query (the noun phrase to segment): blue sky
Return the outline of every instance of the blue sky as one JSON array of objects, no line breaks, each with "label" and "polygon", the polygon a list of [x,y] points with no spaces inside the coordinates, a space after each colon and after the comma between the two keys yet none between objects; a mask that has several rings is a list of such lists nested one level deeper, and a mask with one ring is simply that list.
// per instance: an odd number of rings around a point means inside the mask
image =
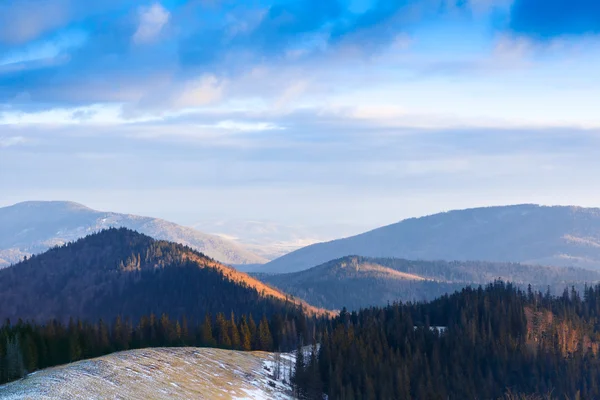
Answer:
[{"label": "blue sky", "polygon": [[599,152],[600,104],[600,2],[588,0],[347,0],[268,1],[198,0],[142,1],[4,0],[0,9],[0,206],[26,200],[60,199],[78,201],[95,208],[159,216],[189,225],[208,218],[267,219],[294,225],[353,224],[359,227],[372,227],[438,211],[475,206],[527,202],[592,206],[600,204]]}]

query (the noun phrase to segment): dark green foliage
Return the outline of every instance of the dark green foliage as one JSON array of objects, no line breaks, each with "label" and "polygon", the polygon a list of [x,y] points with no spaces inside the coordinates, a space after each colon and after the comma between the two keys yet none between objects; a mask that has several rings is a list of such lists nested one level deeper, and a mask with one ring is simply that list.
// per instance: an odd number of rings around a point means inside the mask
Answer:
[{"label": "dark green foliage", "polygon": [[[557,399],[600,399],[600,360],[599,356],[600,326],[600,286],[585,289],[582,297],[572,288],[558,298],[532,291],[522,292],[512,285],[498,281],[482,289],[469,288],[429,303],[395,304],[382,308],[371,308],[351,313],[343,310],[336,319],[321,326],[320,350],[314,349],[297,362],[294,383],[300,398],[320,399],[319,387],[332,399],[469,399],[538,398],[510,394],[515,393],[535,394],[550,393]],[[319,372],[315,373],[315,358]]]},{"label": "dark green foliage", "polygon": [[268,320],[264,316],[259,325],[259,349],[265,351],[271,351],[273,348],[273,338],[270,331],[269,324]]},{"label": "dark green foliage", "polygon": [[[242,347],[240,335],[233,334],[233,342],[231,332],[244,332],[244,335],[249,335],[248,320],[250,316],[244,315],[238,319],[233,312],[227,320],[222,313],[218,313],[213,321],[208,313],[199,325],[189,327],[188,319],[174,320],[164,313],[159,319],[153,315],[141,317],[139,323],[133,327],[127,320],[117,317],[109,327],[101,320],[94,324],[71,320],[66,326],[55,320],[43,325],[20,322],[14,326],[8,322],[0,328],[0,384],[21,378],[28,373],[39,369],[104,355],[116,351],[152,347],[202,346],[230,349],[238,349]],[[274,351],[272,331],[279,338],[285,337],[285,342],[291,346],[282,348],[282,352],[294,350],[299,338],[303,338],[308,332],[286,330],[287,324],[304,317],[298,314],[286,313],[277,315],[277,319],[285,322],[278,329],[273,322],[275,316],[269,321],[264,315],[260,324],[260,339],[254,347],[247,336],[244,340],[243,350],[257,350]],[[310,319],[308,325],[314,328],[315,320]]]}]

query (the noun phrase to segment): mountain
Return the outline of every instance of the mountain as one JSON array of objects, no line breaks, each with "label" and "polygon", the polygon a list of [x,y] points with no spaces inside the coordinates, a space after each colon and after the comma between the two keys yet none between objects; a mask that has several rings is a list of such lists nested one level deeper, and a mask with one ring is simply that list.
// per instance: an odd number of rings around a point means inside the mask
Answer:
[{"label": "mountain", "polygon": [[218,236],[206,234],[191,228],[181,226],[161,219],[93,210],[77,203],[56,201],[57,202],[26,202],[7,207],[0,208],[0,268],[22,260],[24,256],[40,253],[54,246],[63,244],[110,227],[125,227],[161,240],[166,240],[186,245],[226,264],[261,264],[269,260],[255,254],[236,243]]},{"label": "mountain", "polygon": [[[112,228],[35,256],[13,266],[0,270],[0,319],[46,321],[50,319],[67,320],[72,317],[92,321],[100,319],[111,322],[117,315],[135,320],[144,315],[166,313],[172,317],[203,318],[206,313],[233,312],[237,315],[252,314],[259,317],[298,308],[299,304],[293,303],[289,296],[262,283],[254,278],[215,261],[183,245],[153,239],[147,236],[122,228],[118,229]],[[320,311],[303,304],[305,311],[315,313]]]},{"label": "mountain", "polygon": [[350,256],[328,262],[319,266],[299,272],[283,274],[256,274],[257,278],[288,293],[303,299],[313,305],[330,309],[341,309],[345,307],[352,310],[373,306],[381,306],[398,301],[429,301],[448,293],[452,293],[468,285],[482,285],[498,279],[512,282],[523,287],[532,284],[533,288],[544,291],[549,287],[560,294],[565,287],[595,283],[600,281],[600,272],[574,268],[549,267],[511,263],[476,262],[472,261],[413,261],[389,258],[369,258],[357,256]]},{"label": "mountain", "polygon": [[515,205],[510,206],[479,208],[446,212],[419,218],[412,218],[349,238],[311,245],[281,257],[255,270],[262,272],[293,272],[307,269],[331,260],[354,254],[370,257],[389,257],[430,260],[479,260],[562,266],[574,266],[592,269],[600,269],[600,209],[562,206]]},{"label": "mountain", "polygon": [[[8,400],[35,399],[45,400],[56,399],[79,399],[83,398],[106,399],[126,398],[131,400],[162,399],[210,399],[214,398],[233,399],[293,399],[292,391],[289,385],[290,367],[284,366],[282,375],[278,380],[272,375],[276,357],[274,353],[233,351],[207,348],[158,348],[127,351],[98,358],[40,371],[19,381],[0,387],[0,398]],[[294,362],[293,355],[283,355],[290,366]]]}]

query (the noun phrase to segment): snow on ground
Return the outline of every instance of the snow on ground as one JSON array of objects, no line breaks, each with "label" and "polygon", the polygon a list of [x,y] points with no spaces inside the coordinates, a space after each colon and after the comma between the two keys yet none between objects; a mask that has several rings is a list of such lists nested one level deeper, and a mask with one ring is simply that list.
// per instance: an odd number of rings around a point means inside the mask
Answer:
[{"label": "snow on ground", "polygon": [[[243,352],[205,348],[161,348],[128,351],[40,371],[20,381],[0,387],[0,400],[43,399],[124,399],[128,400],[175,399],[269,399],[284,400],[293,399],[289,380],[295,357],[291,354],[282,354],[279,362],[275,354],[262,352]],[[279,379],[272,379],[279,369]]]}]

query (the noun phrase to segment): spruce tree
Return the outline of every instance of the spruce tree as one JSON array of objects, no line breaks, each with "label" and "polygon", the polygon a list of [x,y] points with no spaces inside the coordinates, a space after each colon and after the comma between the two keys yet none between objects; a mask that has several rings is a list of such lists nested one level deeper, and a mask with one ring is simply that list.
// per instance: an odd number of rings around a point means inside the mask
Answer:
[{"label": "spruce tree", "polygon": [[201,327],[201,342],[202,346],[208,347],[212,347],[216,346],[216,340],[214,339],[211,319],[210,314],[206,314],[203,323]]}]

